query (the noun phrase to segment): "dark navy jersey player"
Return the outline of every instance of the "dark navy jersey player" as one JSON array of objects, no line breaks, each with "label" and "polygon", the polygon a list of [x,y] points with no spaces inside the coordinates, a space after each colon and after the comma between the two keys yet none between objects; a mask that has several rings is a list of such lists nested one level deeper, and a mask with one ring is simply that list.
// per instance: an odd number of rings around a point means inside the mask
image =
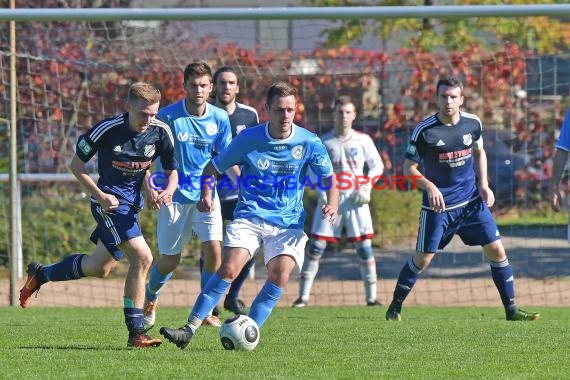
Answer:
[{"label": "dark navy jersey player", "polygon": [[386,314],[386,320],[399,320],[403,303],[422,272],[428,267],[436,253],[447,245],[456,233],[466,245],[481,246],[490,264],[491,274],[504,306],[507,320],[534,320],[539,318],[539,314],[526,312],[518,308],[515,303],[514,276],[493,217],[489,209],[496,201],[487,181],[487,161],[483,143],[481,121],[477,116],[460,111],[463,101],[463,85],[457,78],[449,77],[438,81],[436,90],[439,112],[427,118],[415,127],[407,150],[404,166],[406,175],[418,178],[417,183],[423,190],[423,203],[420,211],[418,235],[415,255],[409,259],[400,272],[391,303]]},{"label": "dark navy jersey player", "polygon": [[[141,348],[160,345],[161,341],[147,335],[144,328],[143,309],[146,276],[153,260],[153,255],[141,232],[138,222],[138,214],[143,205],[142,188],[151,162],[160,156],[164,171],[168,183],[163,190],[154,190],[149,186],[149,201],[155,208],[170,204],[178,183],[177,164],[174,154],[173,137],[168,126],[156,119],[161,96],[160,91],[148,83],[136,82],[129,89],[126,103],[127,113],[103,120],[79,138],[74,156],[70,165],[71,170],[81,184],[91,195],[91,212],[98,225],[90,238],[97,246],[92,254],[73,254],[52,265],[44,266],[38,263],[29,263],[27,280],[20,292],[20,306],[28,308],[33,294],[46,282],[75,280],[84,277],[106,277],[115,267],[124,254],[130,263],[126,277],[124,291],[124,318],[129,333],[127,347]],[[98,154],[99,181],[95,183],[85,169],[85,163]]]}]

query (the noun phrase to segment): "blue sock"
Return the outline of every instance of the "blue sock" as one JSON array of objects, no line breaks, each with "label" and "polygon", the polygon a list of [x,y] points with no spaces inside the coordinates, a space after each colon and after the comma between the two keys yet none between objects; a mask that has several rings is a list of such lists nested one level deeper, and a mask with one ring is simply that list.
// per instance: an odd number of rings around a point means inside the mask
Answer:
[{"label": "blue sock", "polygon": [[75,254],[66,257],[59,262],[51,265],[45,266],[43,270],[43,274],[48,281],[62,281],[75,280],[80,278],[85,277],[83,272],[81,268],[81,263],[83,258],[88,255],[82,254]]},{"label": "blue sock", "polygon": [[255,259],[251,258],[245,265],[242,269],[238,276],[233,281],[228,292],[227,298],[234,299],[238,299],[240,291],[245,281],[249,275],[251,269],[255,263]]},{"label": "blue sock", "polygon": [[502,262],[490,262],[492,278],[497,288],[506,311],[515,307],[514,273],[508,259]]},{"label": "blue sock", "polygon": [[404,301],[412,289],[422,271],[422,270],[415,265],[411,256],[400,272],[394,292],[392,301],[390,307],[393,307],[395,311],[400,312]]},{"label": "blue sock", "polygon": [[264,285],[253,302],[250,310],[249,315],[257,324],[260,328],[265,322],[270,315],[273,309],[276,305],[283,291],[283,289],[267,280]]},{"label": "blue sock", "polygon": [[200,275],[201,275],[200,279],[200,283],[201,289],[204,289],[209,280],[214,274],[214,273],[209,272],[202,268]]},{"label": "blue sock", "polygon": [[146,287],[146,291],[145,296],[148,301],[156,301],[159,295],[161,289],[172,276],[174,272],[170,272],[165,275],[161,275],[158,270],[156,263],[151,270],[150,277]]},{"label": "blue sock", "polygon": [[125,323],[129,332],[129,335],[141,334],[144,330],[144,322],[143,309],[141,308],[128,307],[124,307],[124,311]]},{"label": "blue sock", "polygon": [[215,274],[211,275],[210,280],[205,285],[202,291],[198,297],[189,317],[189,321],[194,317],[200,320],[202,320],[209,315],[225,293],[230,285],[230,282],[221,278],[216,272]]}]

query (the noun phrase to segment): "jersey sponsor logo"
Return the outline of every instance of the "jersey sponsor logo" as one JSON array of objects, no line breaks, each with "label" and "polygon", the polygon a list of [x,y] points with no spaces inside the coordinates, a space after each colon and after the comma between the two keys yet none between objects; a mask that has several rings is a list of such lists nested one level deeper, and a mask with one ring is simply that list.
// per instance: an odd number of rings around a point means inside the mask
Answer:
[{"label": "jersey sponsor logo", "polygon": [[257,163],[257,167],[261,170],[266,170],[269,168],[270,164],[269,160],[268,159],[262,160],[264,159],[258,159]]},{"label": "jersey sponsor logo", "polygon": [[415,155],[416,153],[416,148],[415,146],[410,144],[411,145],[408,145],[406,152],[411,155]]},{"label": "jersey sponsor logo", "polygon": [[207,124],[205,129],[207,134],[211,136],[216,134],[218,131],[218,126],[214,123],[210,123],[208,124]]},{"label": "jersey sponsor logo", "polygon": [[440,139],[436,144],[436,146],[444,146],[446,145],[444,141]]},{"label": "jersey sponsor logo", "polygon": [[236,128],[236,135],[238,134],[245,129],[246,129],[246,125],[242,125],[244,124],[240,125],[237,125]]},{"label": "jersey sponsor logo", "polygon": [[114,147],[113,150],[115,152],[120,152],[122,151],[122,147],[119,145],[118,145]]},{"label": "jersey sponsor logo", "polygon": [[83,138],[81,138],[78,143],[78,147],[85,155],[89,154],[92,150],[92,149],[89,143]]},{"label": "jersey sponsor logo", "polygon": [[179,132],[177,135],[177,137],[178,141],[182,142],[186,142],[187,141],[189,136],[187,132]]},{"label": "jersey sponsor logo", "polygon": [[112,161],[112,166],[116,169],[122,171],[125,175],[136,174],[144,171],[148,169],[151,165],[151,161],[144,161],[140,162],[132,161],[123,162],[119,161]]},{"label": "jersey sponsor logo", "polygon": [[472,144],[472,138],[471,134],[465,134],[467,135],[463,135],[463,144],[467,146],[471,146]]},{"label": "jersey sponsor logo", "polygon": [[144,149],[144,155],[147,157],[153,157],[155,153],[155,145],[153,144],[151,145],[146,145]]},{"label": "jersey sponsor logo", "polygon": [[298,160],[302,159],[304,155],[304,148],[302,145],[298,145],[294,147],[293,147],[291,151],[291,156],[297,160]]}]

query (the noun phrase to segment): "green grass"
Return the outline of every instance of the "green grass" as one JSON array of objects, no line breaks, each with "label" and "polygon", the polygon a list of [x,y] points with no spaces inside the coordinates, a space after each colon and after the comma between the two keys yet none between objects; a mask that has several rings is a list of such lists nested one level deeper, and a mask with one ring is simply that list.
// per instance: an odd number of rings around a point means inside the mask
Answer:
[{"label": "green grass", "polygon": [[[337,308],[316,307],[303,309],[277,308],[262,329],[260,343],[254,352],[225,351],[219,342],[217,329],[202,327],[187,350],[181,350],[166,341],[158,348],[132,350],[126,349],[126,333],[121,309],[115,308],[32,308],[28,310],[3,307],[0,328],[0,378],[13,379],[126,379],[215,379],[458,379],[543,379],[566,378],[570,372],[570,336],[568,328],[570,316],[567,309],[541,307],[542,320],[534,322],[505,322],[501,308],[463,307],[405,307],[402,323],[384,321],[384,308],[349,307]],[[185,321],[189,308],[160,308],[158,318],[159,325],[179,326]]]}]

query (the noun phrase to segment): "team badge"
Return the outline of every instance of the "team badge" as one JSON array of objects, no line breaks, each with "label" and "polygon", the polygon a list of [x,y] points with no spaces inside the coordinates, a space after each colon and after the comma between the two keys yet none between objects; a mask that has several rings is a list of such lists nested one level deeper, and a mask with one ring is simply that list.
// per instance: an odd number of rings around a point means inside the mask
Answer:
[{"label": "team badge", "polygon": [[293,147],[291,151],[292,157],[298,160],[302,159],[304,155],[304,148],[302,145],[298,145],[294,147]]},{"label": "team badge", "polygon": [[155,146],[154,144],[152,145],[146,145],[144,149],[144,155],[147,157],[153,157],[155,153]]},{"label": "team badge", "polygon": [[258,159],[257,163],[257,167],[261,170],[266,170],[269,168],[270,164],[269,160],[268,159],[262,160],[264,159]]},{"label": "team badge", "polygon": [[463,144],[467,146],[471,146],[472,144],[472,138],[471,134],[465,134],[467,135],[463,135]]},{"label": "team badge", "polygon": [[214,123],[208,123],[206,127],[206,133],[211,136],[216,134],[218,130],[218,126]]},{"label": "team badge", "polygon": [[350,148],[349,152],[349,156],[352,157],[356,157],[358,154],[358,149],[354,147],[353,147],[351,148]]},{"label": "team badge", "polygon": [[88,142],[83,138],[81,138],[78,143],[78,148],[86,155],[90,153],[92,149]]},{"label": "team badge", "polygon": [[416,148],[415,146],[410,144],[411,145],[408,145],[406,152],[411,155],[415,155],[416,153]]},{"label": "team badge", "polygon": [[118,145],[114,147],[113,150],[115,152],[120,152],[122,151],[122,147],[119,145]]}]

